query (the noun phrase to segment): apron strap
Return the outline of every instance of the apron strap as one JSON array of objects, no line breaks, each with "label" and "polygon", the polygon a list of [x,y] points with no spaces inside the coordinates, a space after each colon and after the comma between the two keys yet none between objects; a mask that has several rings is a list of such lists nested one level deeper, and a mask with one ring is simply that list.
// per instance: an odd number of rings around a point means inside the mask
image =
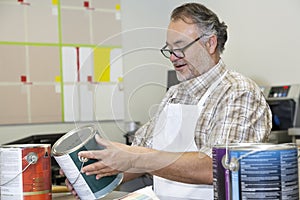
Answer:
[{"label": "apron strap", "polygon": [[197,107],[199,107],[203,106],[205,102],[209,95],[210,95],[223,79],[227,73],[229,71],[226,71],[222,76],[209,87],[203,96],[202,96],[197,105],[199,106]]}]

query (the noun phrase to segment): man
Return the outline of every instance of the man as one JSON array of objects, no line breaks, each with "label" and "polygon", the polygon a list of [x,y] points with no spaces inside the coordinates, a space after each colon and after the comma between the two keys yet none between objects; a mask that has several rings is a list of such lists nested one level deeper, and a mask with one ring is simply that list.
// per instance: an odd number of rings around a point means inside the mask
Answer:
[{"label": "man", "polygon": [[212,147],[217,144],[244,142],[266,142],[271,129],[271,112],[258,86],[251,80],[226,68],[220,57],[227,39],[227,26],[219,21],[215,13],[198,3],[187,3],[173,10],[168,28],[166,44],[161,50],[162,54],[172,62],[181,83],[169,89],[159,108],[156,116],[137,131],[132,146],[107,141],[97,136],[98,143],[106,146],[106,150],[80,152],[79,156],[96,159],[100,161],[84,167],[82,171],[88,175],[95,173],[97,178],[124,172],[124,181],[149,173],[154,176],[154,191],[162,199],[213,199],[213,187]]}]

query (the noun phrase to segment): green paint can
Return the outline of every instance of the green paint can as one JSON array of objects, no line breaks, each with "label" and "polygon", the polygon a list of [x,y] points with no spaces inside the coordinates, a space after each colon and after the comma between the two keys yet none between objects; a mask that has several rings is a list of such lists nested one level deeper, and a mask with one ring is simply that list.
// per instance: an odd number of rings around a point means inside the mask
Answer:
[{"label": "green paint can", "polygon": [[55,159],[64,172],[70,183],[72,184],[80,199],[85,200],[98,199],[105,196],[115,189],[121,182],[123,178],[123,174],[121,173],[111,176],[107,176],[97,180],[94,174],[88,176],[80,172],[82,167],[93,163],[98,161],[93,159],[85,160],[77,156],[80,151],[97,150],[102,150],[105,148],[98,144],[95,139],[95,135],[99,134],[95,126],[85,126],[74,129],[64,135],[59,139],[55,143],[52,148],[52,155]]}]

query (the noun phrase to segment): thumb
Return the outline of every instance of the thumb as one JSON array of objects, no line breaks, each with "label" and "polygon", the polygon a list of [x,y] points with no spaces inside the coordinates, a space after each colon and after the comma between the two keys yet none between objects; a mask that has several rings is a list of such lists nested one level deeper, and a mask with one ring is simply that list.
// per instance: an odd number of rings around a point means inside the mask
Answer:
[{"label": "thumb", "polygon": [[84,158],[93,159],[97,159],[96,156],[95,151],[80,151],[78,154],[79,157]]},{"label": "thumb", "polygon": [[[100,159],[100,157],[101,151],[97,150],[89,150],[85,151],[80,151],[78,154],[79,158],[80,157],[91,159]],[[108,148],[107,147],[110,143],[109,141],[102,138],[101,137],[99,134],[96,134],[95,136],[96,142],[101,146],[101,150],[102,149]]]}]

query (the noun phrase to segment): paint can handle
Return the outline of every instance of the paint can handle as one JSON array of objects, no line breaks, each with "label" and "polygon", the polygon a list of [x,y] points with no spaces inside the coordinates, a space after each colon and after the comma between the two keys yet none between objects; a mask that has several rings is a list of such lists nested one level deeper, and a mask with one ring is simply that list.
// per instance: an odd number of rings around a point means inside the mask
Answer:
[{"label": "paint can handle", "polygon": [[28,163],[33,164],[37,163],[38,159],[38,155],[34,152],[31,152],[27,154],[26,159]]},{"label": "paint can handle", "polygon": [[32,152],[29,153],[24,157],[28,163],[27,166],[24,167],[24,169],[22,169],[22,171],[17,174],[12,178],[4,183],[0,185],[0,187],[3,186],[4,186],[11,182],[24,172],[30,165],[37,163],[38,159],[38,155],[36,153]]},{"label": "paint can handle", "polygon": [[80,168],[79,173],[74,182],[70,184],[73,185],[76,183],[80,176],[81,172],[82,169],[85,163],[88,162],[89,159],[85,157],[79,156],[78,155],[78,159],[81,163],[81,167]]},{"label": "paint can handle", "polygon": [[79,161],[83,163],[88,162],[89,159],[85,157],[79,156],[78,157]]}]

